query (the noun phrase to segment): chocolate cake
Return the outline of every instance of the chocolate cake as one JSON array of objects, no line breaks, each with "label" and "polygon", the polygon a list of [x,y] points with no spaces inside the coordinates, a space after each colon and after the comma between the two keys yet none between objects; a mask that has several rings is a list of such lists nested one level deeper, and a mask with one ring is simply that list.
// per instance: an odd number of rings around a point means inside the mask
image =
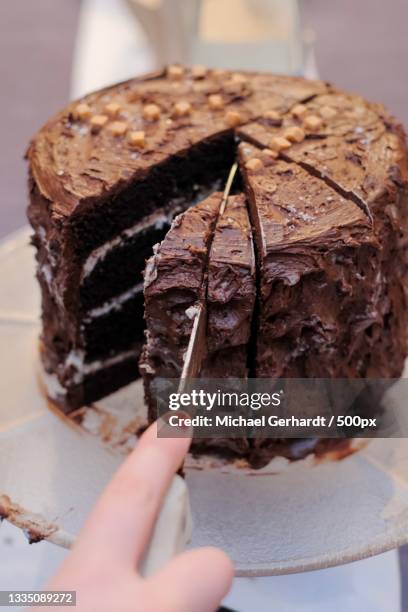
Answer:
[{"label": "chocolate cake", "polygon": [[[407,149],[402,128],[383,107],[339,91],[326,83],[282,76],[172,66],[164,71],[101,90],[73,103],[48,122],[33,139],[27,152],[30,172],[30,204],[28,213],[34,232],[43,307],[42,359],[47,371],[56,376],[59,385],[58,402],[68,411],[93,401],[135,379],[144,337],[144,312],[147,329],[142,371],[147,383],[159,370],[178,377],[191,324],[188,313],[200,294],[207,304],[207,357],[202,374],[219,375],[221,363],[238,376],[398,377],[407,351]],[[213,231],[228,172],[236,159],[241,171],[224,215]],[[196,270],[172,288],[170,269],[177,262]],[[192,252],[182,237],[185,230],[199,250]],[[142,272],[148,258],[144,297]],[[255,247],[255,275],[251,244],[252,236]]]}]

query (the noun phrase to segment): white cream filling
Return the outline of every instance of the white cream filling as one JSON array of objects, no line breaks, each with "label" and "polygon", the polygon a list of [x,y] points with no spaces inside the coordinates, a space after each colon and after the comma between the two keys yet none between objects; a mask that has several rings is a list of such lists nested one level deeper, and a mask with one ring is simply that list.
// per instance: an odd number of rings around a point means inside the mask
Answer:
[{"label": "white cream filling", "polygon": [[69,382],[75,384],[79,384],[83,382],[85,376],[96,373],[98,370],[110,367],[133,356],[136,358],[140,352],[134,349],[126,351],[105,359],[96,360],[88,363],[84,362],[85,354],[83,350],[76,350],[71,350],[61,368],[65,370],[71,367],[76,370],[69,379]]},{"label": "white cream filling", "polygon": [[158,216],[157,210],[156,212],[149,216],[144,220],[137,223],[133,226],[125,230],[116,237],[93,250],[84,263],[80,280],[81,283],[90,275],[98,263],[102,262],[108,253],[118,246],[140,233],[149,228],[154,228],[156,231],[162,229],[171,222],[171,216],[163,212]]},{"label": "white cream filling", "polygon": [[40,266],[38,270],[44,279],[48,287],[49,292],[59,306],[63,308],[63,302],[60,293],[56,290],[54,277],[52,271],[51,266],[47,263]]},{"label": "white cream filling", "polygon": [[[131,227],[126,229],[114,238],[93,250],[84,263],[80,279],[81,283],[90,275],[98,263],[102,262],[111,250],[149,228],[153,228],[157,230],[163,229],[166,225],[170,225],[177,214],[179,214],[185,203],[185,198],[181,196],[174,198],[167,203],[171,211],[165,212],[164,209],[159,209]],[[210,193],[217,190],[221,181],[215,181],[211,188],[197,193],[196,197],[191,201],[191,206],[205,197]],[[198,189],[198,185],[193,186]]]},{"label": "white cream filling", "polygon": [[[88,322],[92,319],[102,316],[110,312],[119,310],[124,303],[143,290],[143,281],[130,289],[106,301],[101,305],[90,310],[86,314],[84,318],[84,322]],[[58,291],[56,291],[50,266],[47,264],[43,264],[39,270],[47,284],[50,293],[57,303],[63,308],[63,304]]]},{"label": "white cream filling", "polygon": [[137,285],[119,295],[116,296],[106,301],[100,306],[94,308],[88,311],[84,319],[84,322],[87,322],[93,319],[104,315],[110,312],[119,310],[124,303],[129,300],[133,297],[138,293],[143,291],[143,283],[138,283]]},{"label": "white cream filling", "polygon": [[[171,223],[178,211],[174,209],[174,213],[163,213],[158,216],[158,210],[144,220],[125,230],[118,236],[95,249],[88,257],[84,264],[81,274],[80,283],[90,274],[98,263],[103,260],[110,251],[149,227],[153,227],[158,230]],[[72,376],[68,379],[71,384],[81,384],[86,376],[94,373],[101,369],[110,367],[133,356],[137,357],[139,350],[129,350],[107,358],[85,363],[85,351],[80,349],[72,349],[64,361],[59,367],[64,373],[69,367],[74,370]],[[125,302],[143,290],[143,283],[139,283],[125,292],[106,301],[102,305],[89,310],[84,318],[84,322],[88,322],[93,319],[113,311],[119,310]],[[57,289],[51,265],[43,264],[39,270],[48,285],[50,292],[59,305],[63,306],[61,297]],[[51,258],[51,252],[47,243],[45,230],[41,227],[39,231],[40,238],[45,244],[48,257]],[[184,203],[184,199],[180,197],[172,201],[173,206]],[[197,197],[197,201],[202,198]]]},{"label": "white cream filling", "polygon": [[58,379],[56,374],[51,374],[47,372],[42,367],[41,374],[45,383],[48,394],[50,398],[66,397],[67,391],[60,383]]},{"label": "white cream filling", "polygon": [[46,230],[43,226],[39,226],[37,230],[37,232],[44,246],[47,253],[47,257],[52,267],[55,267],[58,263],[56,258],[50,247],[50,243],[47,238],[46,235]]}]

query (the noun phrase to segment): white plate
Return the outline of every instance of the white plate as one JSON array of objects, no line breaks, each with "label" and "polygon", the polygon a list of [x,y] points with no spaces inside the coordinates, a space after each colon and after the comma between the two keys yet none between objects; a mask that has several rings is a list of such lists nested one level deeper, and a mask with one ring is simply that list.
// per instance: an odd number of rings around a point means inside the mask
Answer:
[{"label": "white plate", "polygon": [[[406,440],[374,440],[359,452],[342,460],[317,464],[310,459],[290,465],[280,461],[276,474],[258,474],[214,468],[203,470],[193,463],[187,473],[194,523],[192,546],[211,544],[223,547],[234,560],[239,575],[269,575],[328,567],[376,554],[408,542],[408,445]],[[34,537],[39,534],[60,545],[69,546],[97,496],[135,440],[133,433],[136,424],[143,422],[144,416],[140,383],[136,383],[111,396],[86,413],[80,425],[50,410],[39,389],[37,346],[39,297],[34,275],[33,252],[27,245],[29,233],[25,228],[0,246],[0,395],[0,507],[7,509],[7,518],[28,531]]]}]

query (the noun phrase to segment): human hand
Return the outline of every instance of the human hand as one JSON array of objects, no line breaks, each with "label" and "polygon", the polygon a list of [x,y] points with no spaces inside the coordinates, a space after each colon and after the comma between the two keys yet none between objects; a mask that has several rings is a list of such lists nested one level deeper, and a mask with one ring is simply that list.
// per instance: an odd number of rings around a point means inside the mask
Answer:
[{"label": "human hand", "polygon": [[[180,466],[191,442],[189,438],[158,438],[156,422],[142,436],[136,448],[121,466],[102,494],[87,520],[72,550],[55,576],[47,587],[48,590],[76,591],[76,610],[83,612],[100,611],[119,612],[213,612],[230,588],[233,576],[233,566],[228,557],[219,549],[208,547],[184,552],[169,562],[154,575],[143,579],[136,571],[150,538],[158,514],[167,490],[175,473]],[[44,607],[32,611],[42,612]]]}]

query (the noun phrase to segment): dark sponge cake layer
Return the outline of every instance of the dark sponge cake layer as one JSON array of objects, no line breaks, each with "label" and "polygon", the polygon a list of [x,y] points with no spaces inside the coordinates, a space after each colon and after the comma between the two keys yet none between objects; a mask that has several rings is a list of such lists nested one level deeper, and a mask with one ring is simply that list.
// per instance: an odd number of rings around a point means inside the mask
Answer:
[{"label": "dark sponge cake layer", "polygon": [[[80,401],[86,396],[88,402],[94,401],[130,382],[138,377],[138,362],[144,337],[143,302],[143,293],[140,284],[133,296],[118,307],[92,318],[90,314],[81,321],[78,332],[78,338],[75,344],[68,342],[64,330],[60,306],[55,303],[43,278],[39,277],[42,290],[43,320],[47,323],[43,326],[42,341],[43,349],[41,355],[46,371],[56,376],[60,387],[66,390],[63,394],[60,389],[58,394],[64,410],[75,409],[81,407]],[[99,383],[104,391],[98,389]],[[119,384],[118,380],[125,381]]]},{"label": "dark sponge cake layer", "polygon": [[53,393],[52,398],[64,412],[69,413],[78,408],[85,406],[89,406],[98,400],[116,391],[134,381],[138,365],[138,360],[142,346],[140,342],[135,348],[134,352],[130,352],[119,361],[107,363],[93,372],[90,372],[84,375],[80,382],[70,381],[64,382],[64,386],[58,388]]},{"label": "dark sponge cake layer", "polygon": [[86,361],[93,361],[99,359],[131,349],[134,345],[140,344],[144,337],[143,314],[144,310],[143,287],[139,284],[129,292],[129,297],[125,294],[126,298],[121,304],[118,299],[116,308],[114,299],[114,306],[106,312],[103,306],[88,313],[83,320],[81,326],[81,335],[83,344],[86,348]]},{"label": "dark sponge cake layer", "polygon": [[162,240],[166,234],[170,226],[172,218],[178,211],[166,213],[162,210],[149,216],[143,221],[119,234],[116,238],[96,249],[89,255],[82,269],[80,284],[80,299],[84,310],[88,310],[99,306],[108,300],[131,289],[136,283],[143,283],[143,273],[146,261],[153,253],[153,245]]}]

